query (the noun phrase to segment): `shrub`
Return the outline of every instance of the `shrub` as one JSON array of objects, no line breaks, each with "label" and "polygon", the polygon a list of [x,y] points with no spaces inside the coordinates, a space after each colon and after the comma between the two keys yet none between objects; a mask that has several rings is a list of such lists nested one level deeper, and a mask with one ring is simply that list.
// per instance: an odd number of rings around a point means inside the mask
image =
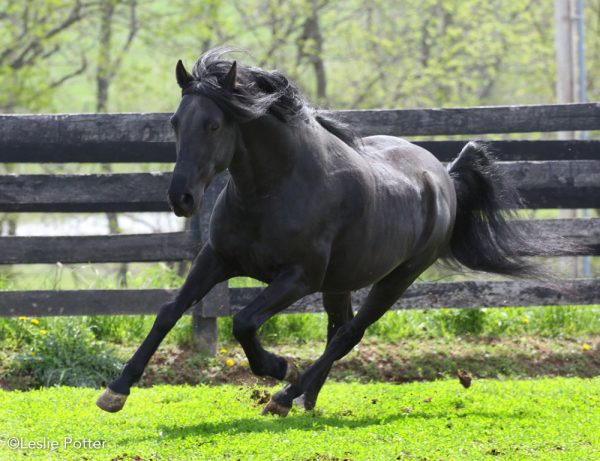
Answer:
[{"label": "shrub", "polygon": [[26,331],[21,333],[22,343],[18,351],[14,354],[10,369],[17,374],[26,375],[30,378],[29,386],[40,386],[65,385],[81,387],[102,387],[121,369],[121,362],[114,354],[113,349],[108,347],[105,343],[97,341],[91,329],[80,322],[66,322],[56,323],[54,328],[47,330],[40,327],[39,320],[20,317],[18,329]]}]

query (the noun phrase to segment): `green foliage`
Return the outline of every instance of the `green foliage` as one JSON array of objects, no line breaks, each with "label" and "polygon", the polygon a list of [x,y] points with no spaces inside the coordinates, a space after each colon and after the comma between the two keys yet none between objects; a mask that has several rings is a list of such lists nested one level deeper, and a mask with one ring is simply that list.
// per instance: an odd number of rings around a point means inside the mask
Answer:
[{"label": "green foliage", "polygon": [[50,329],[40,328],[40,320],[22,317],[16,321],[13,329],[18,346],[10,365],[13,372],[23,375],[27,375],[31,386],[42,386],[65,385],[84,387],[98,387],[106,384],[121,368],[121,362],[114,355],[113,349],[103,342],[97,341],[91,329],[83,326],[81,322],[74,322],[64,321],[56,324]]},{"label": "green foliage", "polygon": [[[534,334],[542,336],[600,334],[600,306],[547,306],[526,308],[521,307],[485,309],[448,309],[401,311],[390,311],[368,328],[365,336],[386,341],[396,341],[404,338],[474,336],[505,336],[525,334]],[[271,319],[261,328],[260,337],[268,343],[281,344],[292,342],[301,342],[318,339],[326,340],[326,314],[282,314]],[[219,322],[219,337],[226,341],[233,340],[231,333],[232,322],[230,318],[221,318]]]},{"label": "green foliage", "polygon": [[[600,458],[600,392],[600,379],[551,379],[511,381],[478,380],[467,390],[461,388],[457,380],[406,384],[327,384],[322,391],[316,411],[305,413],[295,408],[287,418],[260,415],[261,406],[251,398],[254,388],[231,386],[159,386],[149,389],[134,389],[124,409],[118,414],[103,413],[93,406],[100,390],[76,389],[63,387],[25,392],[0,392],[0,418],[3,430],[0,434],[0,460],[29,459],[58,460],[161,459],[328,460],[339,459],[366,460],[414,460],[453,459],[457,460],[532,459],[592,460]],[[104,441],[103,447],[95,449],[62,448],[58,450],[28,449],[7,449],[6,443],[10,437],[19,437],[26,441],[46,439],[62,442],[65,437]]]},{"label": "green foliage", "polygon": [[[274,316],[262,326],[259,332],[261,339],[268,343],[303,342],[318,339],[322,339],[326,337],[326,329],[327,321],[324,314],[289,314]],[[231,337],[231,320],[219,324],[220,332],[224,331],[225,338]]]},{"label": "green foliage", "polygon": [[[316,2],[312,0],[250,0],[233,4],[220,0],[193,3],[183,0],[154,0],[145,2],[114,1],[110,71],[111,83],[109,109],[113,111],[151,111],[172,110],[178,98],[172,70],[178,57],[190,64],[206,48],[227,44],[239,47],[250,53],[243,59],[264,67],[279,68],[296,80],[315,104],[339,108],[453,106],[552,102],[554,98],[554,65],[553,3],[536,0],[493,1],[475,0],[405,0],[401,6],[394,2],[351,0]],[[80,112],[94,110],[98,68],[104,56],[99,32],[104,2],[52,0],[31,3],[4,0],[0,24],[4,32],[0,43],[0,82],[5,90],[0,97],[0,106],[7,110]],[[596,99],[599,93],[600,43],[600,0],[588,0],[585,11],[589,98]],[[318,95],[316,62],[322,62],[326,88],[326,95]],[[82,5],[76,20],[66,21],[76,4]],[[15,62],[28,49],[26,66]],[[54,30],[66,22],[67,26],[48,36]],[[61,78],[72,75],[66,86]],[[137,20],[132,22],[132,4]]]},{"label": "green foliage", "polygon": [[437,319],[441,326],[442,331],[448,332],[453,335],[463,335],[467,334],[478,335],[484,331],[486,314],[482,309],[455,309],[436,315]]},{"label": "green foliage", "polygon": [[83,319],[95,337],[107,341],[114,343],[128,343],[138,341],[149,331],[148,320],[148,316],[90,316]]},{"label": "green foliage", "polygon": [[144,269],[135,274],[130,275],[128,278],[132,287],[141,288],[177,289],[183,284],[184,278],[178,272],[178,268],[174,265],[170,265],[163,263],[146,266]]},{"label": "green foliage", "polygon": [[[366,337],[379,339],[385,342],[393,342],[404,338],[474,336],[488,337],[530,334],[549,337],[561,335],[567,336],[593,334],[600,334],[600,306],[547,306],[549,307],[481,309],[452,309],[401,311],[391,311],[367,329]],[[155,319],[153,315],[138,316],[88,316],[40,319],[42,328],[51,331],[64,329],[66,324],[90,330],[96,340],[127,345],[138,345],[148,333]],[[327,321],[325,313],[313,314],[281,314],[270,319],[259,331],[261,339],[267,344],[293,344],[316,340],[325,341]],[[10,319],[0,319],[0,346],[9,349],[18,349],[31,344],[31,329],[20,328],[24,323]],[[186,315],[176,325],[165,339],[164,343],[183,346],[191,345],[193,340],[191,317]],[[233,341],[231,317],[218,318],[219,337],[223,342]]]},{"label": "green foliage", "polygon": [[[82,74],[86,67],[84,58],[80,61],[73,47],[76,43],[76,37],[71,33],[76,25],[83,17],[81,3],[68,0],[48,0],[33,2],[24,2],[12,0],[3,0],[0,4],[0,27],[3,32],[0,36],[0,86],[4,89],[0,94],[0,112],[26,109],[30,111],[47,110],[52,106],[54,90],[70,78]],[[70,59],[65,59],[65,52],[70,55]]]}]

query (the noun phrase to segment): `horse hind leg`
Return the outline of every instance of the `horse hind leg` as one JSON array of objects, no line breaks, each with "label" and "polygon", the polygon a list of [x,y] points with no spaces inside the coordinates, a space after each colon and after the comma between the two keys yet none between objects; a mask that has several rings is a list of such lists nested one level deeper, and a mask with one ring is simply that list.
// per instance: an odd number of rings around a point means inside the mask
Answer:
[{"label": "horse hind leg", "polygon": [[354,316],[352,309],[351,292],[345,292],[341,293],[323,293],[323,306],[328,316],[327,339],[327,345],[329,344],[339,328],[349,322]]},{"label": "horse hind leg", "polygon": [[374,285],[370,291],[365,301],[353,319],[338,329],[322,356],[309,367],[305,371],[301,376],[300,381],[295,398],[303,395],[305,409],[310,410],[314,408],[319,393],[334,362],[342,358],[350,352],[361,340],[367,327],[379,319],[402,295],[414,281],[436,258],[428,257],[418,261],[412,260],[400,266]]},{"label": "horse hind leg", "polygon": [[[346,324],[353,318],[353,314],[351,300],[351,292],[344,292],[340,293],[323,293],[323,302],[324,308],[328,316],[327,340],[328,345],[339,329]],[[302,395],[297,382],[286,385],[281,391],[274,395],[263,411],[263,414],[275,414],[285,416],[290,410],[295,398]],[[295,402],[300,406],[304,406],[302,399]]]}]

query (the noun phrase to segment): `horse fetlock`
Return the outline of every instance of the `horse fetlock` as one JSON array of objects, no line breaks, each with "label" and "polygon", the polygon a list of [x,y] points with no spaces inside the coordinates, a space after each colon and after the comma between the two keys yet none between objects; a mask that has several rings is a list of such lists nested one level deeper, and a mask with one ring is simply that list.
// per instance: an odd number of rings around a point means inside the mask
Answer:
[{"label": "horse fetlock", "polygon": [[286,358],[287,368],[283,380],[295,386],[298,386],[300,379],[301,373],[294,360],[290,358]]},{"label": "horse fetlock", "polygon": [[302,394],[302,391],[296,386],[292,384],[287,384],[285,387],[272,396],[271,400],[275,402],[284,407],[291,407],[295,398]]},{"label": "horse fetlock", "polygon": [[101,395],[96,401],[96,405],[103,410],[108,412],[113,413],[120,411],[123,407],[127,399],[128,395],[118,393],[107,387]]}]

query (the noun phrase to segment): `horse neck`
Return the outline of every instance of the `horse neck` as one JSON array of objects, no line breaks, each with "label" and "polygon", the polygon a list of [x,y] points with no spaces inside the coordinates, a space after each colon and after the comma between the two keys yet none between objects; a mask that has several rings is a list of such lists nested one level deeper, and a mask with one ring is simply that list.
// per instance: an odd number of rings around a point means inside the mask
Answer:
[{"label": "horse neck", "polygon": [[246,123],[240,124],[238,133],[236,150],[229,169],[236,191],[240,196],[251,198],[266,197],[291,175],[298,162],[309,161],[310,154],[303,146],[303,136],[298,136],[298,130],[305,129],[302,122],[298,124],[303,126],[290,126],[271,115],[267,115]]}]

